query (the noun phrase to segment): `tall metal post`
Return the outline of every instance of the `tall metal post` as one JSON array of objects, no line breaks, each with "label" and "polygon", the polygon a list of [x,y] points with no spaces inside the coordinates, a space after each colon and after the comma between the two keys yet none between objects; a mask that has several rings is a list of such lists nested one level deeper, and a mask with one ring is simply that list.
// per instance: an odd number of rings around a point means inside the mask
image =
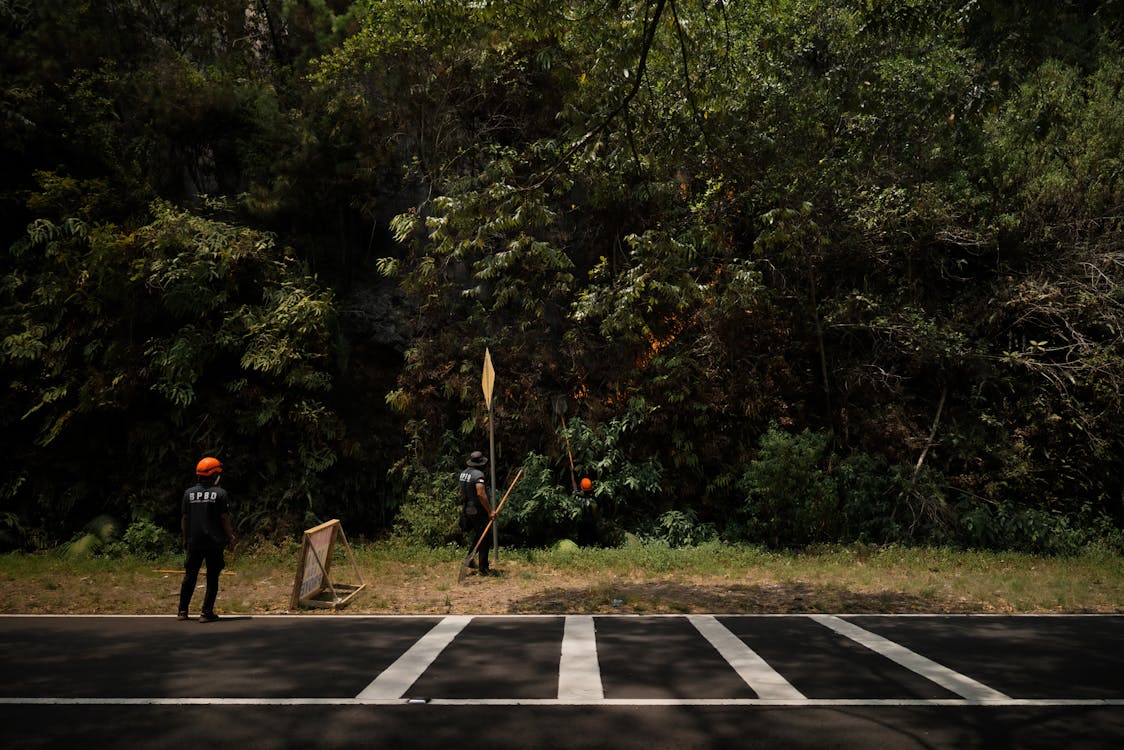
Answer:
[{"label": "tall metal post", "polygon": [[[489,440],[489,458],[491,485],[489,496],[495,503],[496,491],[496,467],[495,444],[494,417],[492,405],[492,396],[495,378],[495,374],[490,355],[490,351],[486,347],[482,377],[482,386],[488,414]],[[493,545],[494,558],[498,563],[499,557],[498,532],[498,518],[492,523]]]},{"label": "tall metal post", "polygon": [[[496,493],[496,472],[495,449],[495,439],[493,415],[493,411],[489,403],[488,411],[489,433],[489,444],[491,491],[489,495],[493,504],[495,503]],[[493,555],[496,562],[499,562],[498,525],[498,515],[492,524],[493,544]]]}]

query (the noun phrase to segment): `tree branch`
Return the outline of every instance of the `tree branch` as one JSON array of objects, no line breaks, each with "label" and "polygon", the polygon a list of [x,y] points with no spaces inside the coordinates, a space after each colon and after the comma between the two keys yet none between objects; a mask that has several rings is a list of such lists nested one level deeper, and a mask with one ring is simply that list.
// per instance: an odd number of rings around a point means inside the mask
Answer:
[{"label": "tree branch", "polygon": [[690,78],[689,59],[686,42],[686,36],[678,15],[675,0],[671,0],[672,17],[676,26],[682,60],[684,81],[686,89],[688,105],[705,142],[710,146],[710,139],[707,131],[703,124],[703,119],[698,110],[697,103]]},{"label": "tree branch", "polygon": [[606,129],[628,106],[639,90],[644,77],[648,55],[652,45],[658,25],[668,0],[656,0],[654,14],[645,32],[635,79],[632,86],[618,105],[612,109],[596,127],[586,133],[576,142],[537,180],[523,190],[532,190],[540,188],[575,153],[595,136]]},{"label": "tree branch", "polygon": [[942,390],[935,417],[926,444],[919,457],[914,470],[910,485],[911,489],[915,486],[923,464],[929,451],[934,444],[947,394],[948,388],[946,384]]}]

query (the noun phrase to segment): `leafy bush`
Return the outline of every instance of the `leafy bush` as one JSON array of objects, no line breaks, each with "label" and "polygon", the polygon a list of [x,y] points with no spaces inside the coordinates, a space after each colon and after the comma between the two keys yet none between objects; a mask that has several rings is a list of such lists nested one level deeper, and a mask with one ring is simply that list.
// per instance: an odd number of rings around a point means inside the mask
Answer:
[{"label": "leafy bush", "polygon": [[746,494],[744,509],[748,516],[747,532],[751,540],[760,540],[775,546],[801,545],[809,543],[832,540],[838,533],[838,505],[835,481],[820,465],[825,461],[830,435],[806,430],[798,434],[788,434],[773,424],[760,440],[760,452],[743,473],[739,485]]},{"label": "leafy bush", "polygon": [[664,470],[659,460],[642,452],[636,445],[636,435],[655,409],[640,398],[631,398],[623,414],[596,425],[579,418],[571,419],[567,429],[575,463],[583,474],[594,479],[593,500],[601,510],[606,527],[602,533],[615,536],[615,526],[636,526],[665,508],[670,500],[662,485]]},{"label": "leafy bush", "polygon": [[956,535],[955,521],[945,500],[943,476],[925,467],[918,471],[905,464],[890,464],[884,460],[864,454],[853,454],[838,465],[833,473],[839,495],[842,527],[839,538],[843,541],[875,544],[948,543]]},{"label": "leafy bush", "polygon": [[899,502],[904,486],[902,474],[898,467],[891,468],[885,461],[865,454],[856,454],[847,458],[836,468],[835,477],[839,496],[843,527],[841,536],[843,540],[875,544],[882,544],[908,541],[907,528],[898,514]]},{"label": "leafy bush", "polygon": [[1074,555],[1089,547],[1105,547],[1119,551],[1124,548],[1124,536],[1108,517],[1101,514],[1094,515],[1086,506],[1081,514],[1072,517],[1060,511],[1016,506],[1006,503],[991,505],[974,501],[962,506],[960,519],[964,541],[968,546],[985,549],[1008,550],[1041,555]]},{"label": "leafy bush", "polygon": [[126,551],[133,556],[145,559],[156,559],[164,556],[175,550],[178,540],[174,535],[162,527],[148,520],[142,520],[132,522],[122,536],[121,543]]},{"label": "leafy bush", "polygon": [[404,543],[425,545],[437,547],[460,540],[461,536],[458,526],[459,505],[455,482],[455,471],[451,466],[445,469],[431,470],[418,466],[411,466],[406,469],[408,476],[408,487],[405,500],[400,507],[393,528],[394,537]]},{"label": "leafy bush", "polygon": [[548,458],[532,451],[523,462],[523,476],[512,492],[503,509],[503,525],[506,533],[516,537],[517,542],[530,546],[544,546],[558,540],[575,536],[576,525],[583,511],[582,499],[557,482],[554,470]]},{"label": "leafy bush", "polygon": [[693,547],[718,540],[718,532],[713,524],[700,522],[696,513],[693,509],[688,508],[684,510],[670,510],[660,515],[653,525],[644,536],[645,541],[661,543],[673,548]]}]

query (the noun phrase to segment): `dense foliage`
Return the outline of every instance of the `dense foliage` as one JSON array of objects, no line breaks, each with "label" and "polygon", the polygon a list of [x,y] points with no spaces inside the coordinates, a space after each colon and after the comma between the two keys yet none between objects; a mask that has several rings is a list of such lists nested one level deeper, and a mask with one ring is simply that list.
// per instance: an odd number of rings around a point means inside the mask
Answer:
[{"label": "dense foliage", "polygon": [[[456,538],[452,478],[469,450],[484,448],[494,419],[498,493],[521,467],[502,533],[530,545],[577,537],[612,545],[632,534],[681,546],[719,538],[781,546],[837,541],[946,543],[1063,552],[1122,537],[1124,254],[1124,14],[1115,0],[1039,3],[990,0],[586,0],[465,3],[453,0],[0,0],[0,116],[3,120],[0,238],[0,354],[5,388],[0,523],[9,544],[35,547],[66,541],[100,513],[124,518],[141,532],[174,527],[179,493],[200,455],[222,455],[244,533],[289,534],[313,521],[340,516],[352,536],[396,533],[438,545]],[[486,347],[497,367],[494,414],[485,410],[479,382]],[[578,476],[595,480],[588,497],[573,491]]]}]

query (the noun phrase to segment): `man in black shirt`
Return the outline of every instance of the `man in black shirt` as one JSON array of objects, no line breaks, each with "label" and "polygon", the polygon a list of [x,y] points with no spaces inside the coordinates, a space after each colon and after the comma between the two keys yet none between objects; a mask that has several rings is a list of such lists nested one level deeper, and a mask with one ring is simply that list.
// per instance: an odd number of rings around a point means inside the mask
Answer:
[{"label": "man in black shirt", "polygon": [[469,542],[470,548],[479,538],[481,542],[478,550],[479,562],[478,574],[484,576],[490,575],[489,554],[491,547],[491,538],[484,533],[490,519],[495,517],[487,492],[484,474],[480,469],[488,464],[488,459],[479,451],[473,451],[468,459],[466,468],[458,476],[462,504],[461,517],[462,527],[471,534]]},{"label": "man in black shirt", "polygon": [[181,586],[178,615],[179,620],[188,620],[188,611],[200,568],[206,563],[206,586],[199,622],[213,622],[219,619],[213,610],[218,591],[220,571],[226,566],[223,551],[228,544],[233,545],[235,535],[232,527],[227,493],[219,484],[222,474],[222,465],[216,458],[206,457],[199,462],[196,469],[197,483],[185,491],[182,500],[181,528],[183,543],[186,549],[185,574]]}]

